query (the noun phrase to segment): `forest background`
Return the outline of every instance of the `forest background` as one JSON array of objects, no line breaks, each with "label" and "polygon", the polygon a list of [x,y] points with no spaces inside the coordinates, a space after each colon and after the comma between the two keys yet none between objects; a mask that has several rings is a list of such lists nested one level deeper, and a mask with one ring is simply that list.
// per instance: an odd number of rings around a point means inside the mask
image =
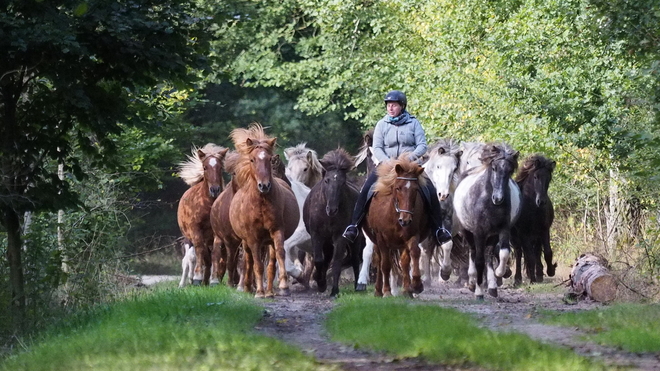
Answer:
[{"label": "forest background", "polygon": [[7,0],[0,2],[0,172],[0,208],[2,219],[0,234],[0,336],[5,344],[44,326],[55,316],[112,299],[140,261],[154,251],[171,255],[178,232],[175,204],[187,187],[175,176],[177,163],[184,160],[192,145],[202,146],[208,142],[229,146],[228,132],[257,120],[278,138],[279,150],[305,141],[321,155],[341,145],[354,154],[364,130],[372,127],[384,113],[382,98],[387,90],[398,89],[408,93],[410,111],[424,124],[429,142],[445,137],[468,141],[504,141],[526,155],[540,152],[558,162],[550,192],[557,213],[551,239],[560,264],[569,265],[580,253],[595,252],[607,258],[623,284],[644,299],[656,300],[660,266],[660,227],[658,215],[660,68],[660,4],[652,0],[466,0],[413,1],[335,0],[220,1],[144,0]]}]

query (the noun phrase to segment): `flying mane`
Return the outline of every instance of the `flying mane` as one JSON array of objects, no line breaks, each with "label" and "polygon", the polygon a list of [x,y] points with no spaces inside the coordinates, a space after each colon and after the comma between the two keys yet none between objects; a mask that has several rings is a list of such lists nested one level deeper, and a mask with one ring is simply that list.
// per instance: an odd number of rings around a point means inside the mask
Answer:
[{"label": "flying mane", "polygon": [[438,150],[442,148],[444,154],[450,155],[457,156],[461,149],[459,143],[450,138],[449,139],[445,138],[440,138],[427,152],[432,154],[438,152]]},{"label": "flying mane", "polygon": [[554,169],[554,161],[550,160],[539,154],[535,154],[528,157],[524,162],[515,178],[515,182],[519,183],[523,182],[529,175],[531,173],[536,170],[546,168],[552,172]]},{"label": "flying mane", "polygon": [[350,155],[343,148],[339,148],[335,150],[327,153],[326,153],[320,162],[327,171],[337,170],[344,171],[350,171],[354,166],[353,162]]},{"label": "flying mane", "polygon": [[[466,175],[472,174],[479,173],[487,167],[491,165],[494,160],[500,159],[504,158],[505,159],[513,158],[518,152],[505,143],[489,143],[484,146],[479,159],[482,163],[482,166],[477,166],[468,170]],[[518,162],[514,158],[514,172],[518,166]]]},{"label": "flying mane", "polygon": [[206,156],[216,156],[225,149],[225,148],[212,143],[209,143],[200,149],[199,147],[193,146],[191,150],[191,155],[187,155],[187,161],[179,163],[179,170],[178,174],[181,177],[187,185],[192,186],[200,182],[204,179],[204,169],[202,161],[199,157],[199,151],[203,152]]},{"label": "flying mane", "polygon": [[235,165],[234,168],[238,184],[241,185],[251,177],[251,169],[249,155],[252,151],[258,148],[262,148],[272,155],[277,138],[266,135],[263,128],[259,123],[253,123],[247,128],[239,128],[233,129],[230,135],[237,152],[240,156]]},{"label": "flying mane", "polygon": [[[375,185],[375,191],[384,195],[388,195],[392,194],[392,189],[391,187],[394,183],[399,175],[394,168],[398,165],[403,169],[403,173],[406,174],[413,173],[420,165],[413,161],[409,161],[410,152],[405,152],[396,159],[386,161],[377,168],[378,180]],[[426,184],[426,178],[423,176],[419,176],[418,179],[420,187]]]}]

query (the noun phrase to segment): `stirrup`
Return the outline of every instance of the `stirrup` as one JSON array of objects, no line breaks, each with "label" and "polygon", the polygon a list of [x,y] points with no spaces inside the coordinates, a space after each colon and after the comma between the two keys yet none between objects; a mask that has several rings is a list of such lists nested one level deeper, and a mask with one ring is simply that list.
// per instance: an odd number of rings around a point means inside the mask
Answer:
[{"label": "stirrup", "polygon": [[446,229],[442,227],[441,227],[436,230],[435,235],[437,241],[439,245],[441,245],[451,240],[452,236],[450,232]]},{"label": "stirrup", "polygon": [[348,240],[352,243],[354,242],[357,237],[358,233],[358,229],[356,225],[349,225],[345,230],[342,235],[342,237],[346,238]]}]

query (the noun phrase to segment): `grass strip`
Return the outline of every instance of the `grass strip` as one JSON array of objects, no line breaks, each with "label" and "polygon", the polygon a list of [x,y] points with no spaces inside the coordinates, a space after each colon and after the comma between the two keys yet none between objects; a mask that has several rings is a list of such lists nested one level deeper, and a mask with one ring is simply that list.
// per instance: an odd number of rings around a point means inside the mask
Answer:
[{"label": "grass strip", "polygon": [[647,352],[660,352],[660,305],[652,304],[622,303],[587,311],[557,313],[549,311],[541,311],[541,319],[547,323],[578,328],[587,333],[586,339],[605,345],[618,347],[627,351],[640,353]]},{"label": "grass strip", "polygon": [[468,315],[453,309],[413,302],[399,298],[378,298],[353,295],[346,295],[338,299],[339,303],[329,315],[326,324],[327,328],[334,340],[350,344],[360,348],[367,348],[387,352],[402,357],[422,357],[432,362],[448,365],[465,366],[478,366],[493,370],[554,370],[558,371],[571,370],[601,370],[606,368],[580,356],[569,350],[538,342],[523,334],[494,332],[477,326],[474,319]]},{"label": "grass strip", "polygon": [[1,370],[67,370],[227,370],[318,370],[324,367],[297,349],[276,340],[255,334],[253,328],[262,316],[263,308],[249,296],[223,286],[213,288],[203,287],[189,287],[185,289],[158,289],[129,297],[111,305],[100,306],[90,311],[75,316],[68,321],[51,329],[24,352],[10,357],[0,364]]}]

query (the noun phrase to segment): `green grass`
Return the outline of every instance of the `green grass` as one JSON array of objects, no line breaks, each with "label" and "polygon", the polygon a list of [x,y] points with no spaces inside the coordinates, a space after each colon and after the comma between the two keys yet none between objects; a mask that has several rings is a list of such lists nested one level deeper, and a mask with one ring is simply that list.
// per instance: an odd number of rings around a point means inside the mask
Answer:
[{"label": "green grass", "polygon": [[541,319],[548,323],[579,328],[588,333],[587,339],[606,345],[618,347],[631,352],[660,352],[660,304],[629,304],[618,304],[589,311],[557,313],[543,310]]},{"label": "green grass", "polygon": [[109,306],[100,306],[91,311],[76,316],[66,323],[53,328],[24,352],[10,357],[0,365],[0,370],[67,370],[297,370],[317,370],[322,369],[314,360],[294,348],[276,340],[255,334],[252,329],[262,316],[263,308],[248,296],[221,286],[213,288],[188,287],[184,290],[168,288],[133,296]]},{"label": "green grass", "polygon": [[568,350],[537,342],[525,335],[495,332],[478,327],[473,318],[456,310],[412,302],[396,298],[384,299],[361,295],[345,295],[338,299],[339,305],[329,314],[326,326],[333,339],[359,347],[385,351],[401,357],[422,357],[432,362],[450,365],[464,366],[475,365],[492,370],[570,370],[575,371],[604,369],[604,366],[596,364]]}]

